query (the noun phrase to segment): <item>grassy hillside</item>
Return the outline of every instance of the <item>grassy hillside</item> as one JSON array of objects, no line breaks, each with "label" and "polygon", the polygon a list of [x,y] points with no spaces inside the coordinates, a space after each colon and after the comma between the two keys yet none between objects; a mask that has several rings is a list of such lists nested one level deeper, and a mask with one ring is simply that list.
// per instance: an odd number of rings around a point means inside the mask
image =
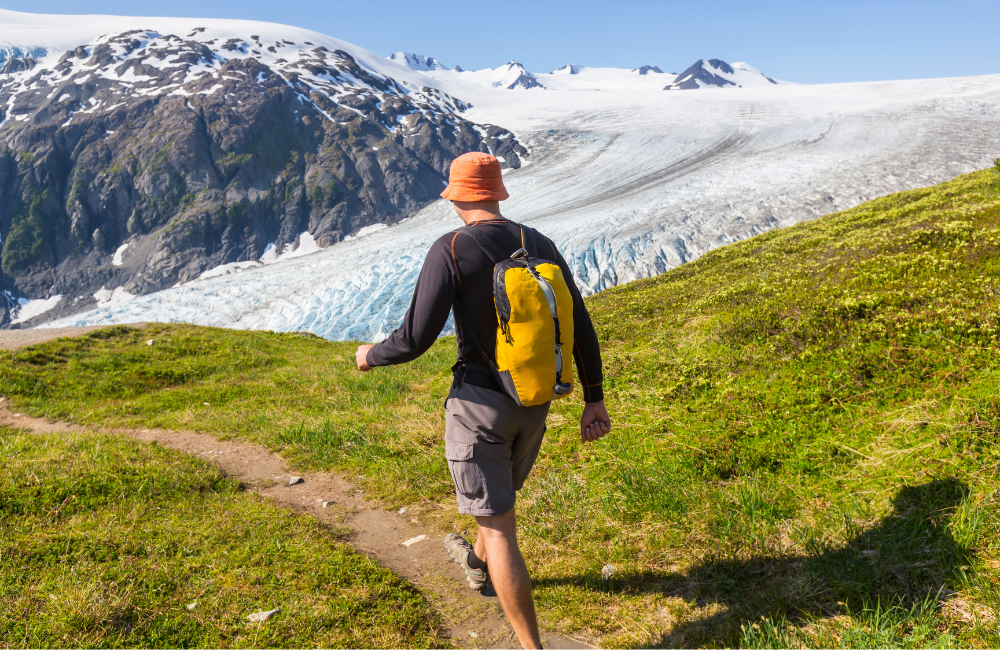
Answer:
[{"label": "grassy hillside", "polygon": [[[310,646],[389,647],[440,645],[431,608],[413,589],[368,558],[354,552],[322,526],[251,496],[208,464],[176,452],[107,435],[77,434],[28,435],[3,427],[0,434],[0,647],[297,647]],[[281,611],[264,624],[247,621],[248,614],[281,607]]]},{"label": "grassy hillside", "polygon": [[[540,460],[520,499],[519,513],[541,618],[550,629],[593,634],[605,645],[881,646],[1000,646],[1000,173],[987,169],[936,187],[893,195],[841,213],[725,247],[661,276],[607,291],[587,301],[605,350],[606,392],[616,431],[598,444],[581,446],[576,422],[581,406],[576,398],[555,405]],[[26,411],[85,423],[183,427],[253,439],[283,450],[303,464],[348,472],[386,506],[417,508],[448,526],[471,529],[471,520],[453,514],[451,486],[443,456],[443,401],[448,389],[455,341],[445,338],[415,364],[361,375],[353,369],[353,346],[299,335],[224,331],[184,326],[155,326],[142,331],[118,328],[0,356],[0,392]],[[615,567],[609,580],[600,578],[606,564]]]}]

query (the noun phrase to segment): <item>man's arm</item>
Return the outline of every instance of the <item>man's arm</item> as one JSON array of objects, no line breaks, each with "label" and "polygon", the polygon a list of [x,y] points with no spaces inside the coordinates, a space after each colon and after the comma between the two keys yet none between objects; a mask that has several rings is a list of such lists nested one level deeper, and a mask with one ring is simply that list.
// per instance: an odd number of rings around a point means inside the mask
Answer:
[{"label": "man's arm", "polygon": [[585,402],[585,406],[581,418],[581,438],[583,442],[593,442],[608,434],[611,429],[611,421],[604,404],[602,363],[599,342],[590,317],[568,265],[551,241],[547,239],[553,259],[562,271],[573,300],[574,340],[574,356]]},{"label": "man's arm", "polygon": [[387,339],[376,345],[361,345],[356,352],[356,362],[359,370],[363,372],[375,367],[405,363],[417,358],[433,345],[447,321],[456,292],[456,278],[452,257],[444,239],[436,241],[425,259],[415,287],[410,306],[405,315],[402,324]]}]

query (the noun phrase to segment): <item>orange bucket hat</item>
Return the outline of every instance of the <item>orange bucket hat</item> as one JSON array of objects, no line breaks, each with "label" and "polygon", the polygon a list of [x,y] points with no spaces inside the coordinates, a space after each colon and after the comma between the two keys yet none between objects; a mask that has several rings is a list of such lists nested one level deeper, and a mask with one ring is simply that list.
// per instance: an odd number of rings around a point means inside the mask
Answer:
[{"label": "orange bucket hat", "polygon": [[452,161],[450,168],[449,184],[441,194],[443,198],[453,201],[500,201],[508,199],[509,195],[503,184],[500,162],[494,156],[479,152],[471,152],[462,155]]}]

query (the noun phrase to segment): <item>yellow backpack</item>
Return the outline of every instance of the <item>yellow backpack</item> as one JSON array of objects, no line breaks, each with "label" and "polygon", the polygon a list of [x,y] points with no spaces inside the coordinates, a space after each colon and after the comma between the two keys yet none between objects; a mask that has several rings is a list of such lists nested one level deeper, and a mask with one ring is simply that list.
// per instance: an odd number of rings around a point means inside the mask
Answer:
[{"label": "yellow backpack", "polygon": [[522,247],[507,258],[491,240],[477,238],[472,227],[463,227],[458,231],[472,239],[494,263],[493,286],[495,304],[499,325],[497,331],[495,360],[489,357],[476,337],[471,337],[505,391],[521,406],[539,405],[567,395],[572,391],[573,307],[572,297],[560,267],[553,262],[530,256],[525,239],[526,232],[532,248],[537,252],[534,230],[521,226]]}]

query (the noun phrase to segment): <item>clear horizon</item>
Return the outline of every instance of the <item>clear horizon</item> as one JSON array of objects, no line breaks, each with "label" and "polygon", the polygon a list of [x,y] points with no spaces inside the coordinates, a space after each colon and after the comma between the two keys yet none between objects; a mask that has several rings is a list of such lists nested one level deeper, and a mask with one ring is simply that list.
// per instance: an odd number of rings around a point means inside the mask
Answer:
[{"label": "clear horizon", "polygon": [[[447,2],[434,5],[435,12],[413,2],[386,1],[375,6],[354,2],[292,3],[174,0],[166,12],[148,4],[143,12],[126,0],[90,0],[84,13],[258,20],[304,27],[338,38],[385,56],[398,50],[432,56],[446,65],[469,69],[494,68],[514,59],[533,72],[548,72],[569,63],[582,66],[631,68],[654,64],[666,72],[679,72],[699,59],[719,58],[728,62],[745,61],[772,77],[800,83],[823,83],[968,76],[1000,73],[1000,40],[995,37],[995,26],[1000,23],[1000,3],[974,0],[954,0],[945,9],[933,2],[863,2],[852,0],[833,6],[809,6],[788,2],[767,2],[748,10],[746,4],[723,0],[712,5],[625,0],[613,6],[589,0],[572,4],[512,0],[499,7]],[[66,0],[7,0],[5,9],[34,13],[79,14],[80,4]]]}]

